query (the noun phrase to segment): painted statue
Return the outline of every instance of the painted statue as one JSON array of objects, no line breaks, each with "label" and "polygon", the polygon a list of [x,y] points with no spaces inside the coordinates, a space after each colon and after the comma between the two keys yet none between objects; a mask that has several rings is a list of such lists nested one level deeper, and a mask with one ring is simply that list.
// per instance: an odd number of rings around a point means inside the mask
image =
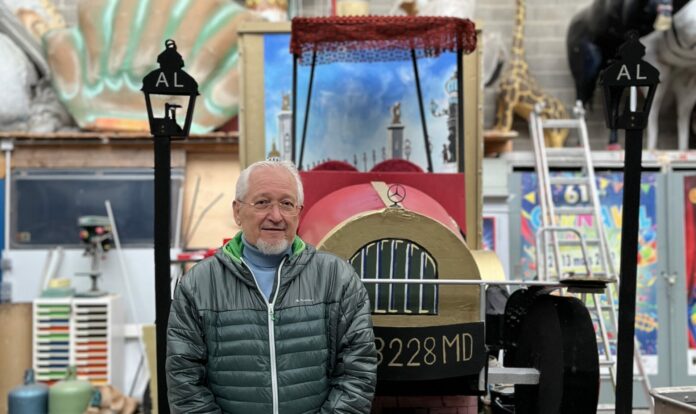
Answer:
[{"label": "painted statue", "polygon": [[56,15],[57,11],[50,1],[42,0],[41,5],[49,16],[47,21],[35,10],[20,8],[12,10],[4,3],[0,1],[0,73],[5,101],[0,110],[0,130],[9,131],[25,131],[41,133],[50,133],[72,126],[72,122],[67,112],[58,99],[50,83],[50,71],[39,42],[40,35],[47,30],[58,27],[65,22]]},{"label": "painted statue", "polygon": [[660,109],[666,96],[673,94],[676,102],[677,116],[678,146],[679,150],[688,150],[691,117],[696,103],[696,0],[692,0],[673,16],[672,30],[661,32],[654,32],[640,39],[647,49],[645,59],[660,71],[661,82],[657,87],[648,121],[648,149],[655,149],[658,137],[658,121]]},{"label": "painted statue", "polygon": [[401,104],[400,102],[396,102],[391,108],[392,112],[392,118],[391,122],[393,125],[400,124],[401,122]]},{"label": "painted statue", "polygon": [[290,94],[288,93],[283,93],[282,95],[282,99],[281,110],[284,111],[289,111],[291,110],[290,106],[291,106],[290,98]]}]

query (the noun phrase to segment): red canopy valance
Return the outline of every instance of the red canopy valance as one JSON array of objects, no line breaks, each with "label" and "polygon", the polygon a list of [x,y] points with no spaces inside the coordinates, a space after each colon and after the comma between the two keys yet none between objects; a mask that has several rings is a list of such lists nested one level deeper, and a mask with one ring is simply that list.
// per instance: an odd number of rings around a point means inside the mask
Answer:
[{"label": "red canopy valance", "polygon": [[301,64],[311,64],[313,52],[316,52],[316,64],[336,62],[362,62],[410,59],[412,50],[418,58],[436,56],[443,52],[454,52],[460,50],[468,54],[476,48],[476,33],[474,23],[469,20],[451,17],[401,16],[355,16],[346,17],[293,18],[292,23],[292,30],[290,48],[292,54],[298,56]]}]

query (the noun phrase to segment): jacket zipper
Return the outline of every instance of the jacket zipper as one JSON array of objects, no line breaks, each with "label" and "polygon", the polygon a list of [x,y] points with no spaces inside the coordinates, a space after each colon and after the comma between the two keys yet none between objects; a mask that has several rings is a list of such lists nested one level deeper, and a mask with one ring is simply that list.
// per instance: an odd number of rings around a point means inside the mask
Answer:
[{"label": "jacket zipper", "polygon": [[270,303],[261,290],[250,266],[249,266],[241,259],[242,263],[247,267],[250,272],[255,283],[256,287],[267,306],[268,312],[269,347],[270,353],[272,396],[272,400],[273,414],[279,414],[279,405],[277,373],[276,358],[275,341],[274,326],[275,322],[274,307],[280,287],[280,273],[286,257],[283,257],[276,272],[275,290],[272,301]]}]

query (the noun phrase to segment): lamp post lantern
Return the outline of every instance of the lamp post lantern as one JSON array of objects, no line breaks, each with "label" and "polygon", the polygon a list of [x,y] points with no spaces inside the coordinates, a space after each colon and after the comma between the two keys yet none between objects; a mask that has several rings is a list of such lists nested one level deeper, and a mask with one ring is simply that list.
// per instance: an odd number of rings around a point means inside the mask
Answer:
[{"label": "lamp post lantern", "polygon": [[[633,388],[634,334],[636,294],[636,281],[642,150],[643,130],[646,125],[654,94],[659,81],[659,71],[648,63],[642,60],[646,48],[639,42],[637,34],[633,31],[618,52],[619,58],[604,69],[600,82],[603,86],[605,106],[605,115],[607,126],[612,130],[625,129],[625,153],[621,243],[618,330],[617,359],[616,414],[630,414],[632,410]],[[646,91],[641,105],[638,101],[638,87]]]},{"label": "lamp post lantern", "polygon": [[[143,78],[143,86],[141,90],[144,92],[146,103],[151,134],[156,137],[182,138],[188,136],[193,116],[196,97],[199,95],[197,82],[183,70],[184,64],[183,57],[178,53],[175,41],[168,38],[165,43],[165,49],[157,58],[160,68],[152,71]],[[176,110],[185,107],[184,123],[181,127],[176,120]],[[156,116],[153,109],[153,100],[157,104],[164,105],[159,109],[163,109],[161,118]]]},{"label": "lamp post lantern", "polygon": [[[151,134],[154,136],[154,231],[156,334],[157,376],[157,397],[159,414],[169,414],[165,366],[167,325],[171,300],[170,275],[171,178],[170,163],[171,138],[183,139],[189,134],[198,88],[197,82],[183,70],[184,64],[183,59],[177,51],[175,42],[170,39],[165,42],[165,49],[158,57],[159,69],[155,69],[144,77],[142,89],[145,97]],[[177,122],[177,109],[185,109],[183,126]]]}]

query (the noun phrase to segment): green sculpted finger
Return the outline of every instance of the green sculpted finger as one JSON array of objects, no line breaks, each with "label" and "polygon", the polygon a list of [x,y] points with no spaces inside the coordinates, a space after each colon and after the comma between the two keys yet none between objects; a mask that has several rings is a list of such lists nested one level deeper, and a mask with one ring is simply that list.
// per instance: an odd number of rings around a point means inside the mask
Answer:
[{"label": "green sculpted finger", "polygon": [[187,63],[194,44],[199,35],[204,31],[207,25],[216,18],[216,15],[223,5],[229,4],[229,0],[211,0],[199,1],[189,1],[185,11],[185,19],[175,27],[168,27],[167,37],[176,41],[178,51]]},{"label": "green sculpted finger", "polygon": [[142,16],[140,13],[136,14],[137,20],[133,27],[137,29],[137,33],[133,43],[135,44],[132,54],[132,58],[127,58],[123,65],[128,65],[129,77],[134,84],[140,84],[143,78],[146,74],[157,66],[156,61],[156,56],[162,52],[166,38],[165,34],[174,9],[177,4],[183,2],[176,0],[150,0],[143,3],[147,3]]},{"label": "green sculpted finger", "polygon": [[108,45],[111,37],[113,15],[117,0],[90,0],[78,2],[78,28],[84,40],[85,46],[86,57],[83,75],[87,85],[91,87],[98,87],[101,78],[105,75],[106,63],[109,53]]},{"label": "green sculpted finger", "polygon": [[228,119],[238,113],[239,94],[239,57],[237,51],[227,57],[226,61],[213,75],[209,80],[206,80],[200,88],[203,102],[206,111],[210,112],[213,116],[221,118]]},{"label": "green sculpted finger", "polygon": [[106,75],[111,79],[116,78],[121,79],[125,74],[126,69],[128,66],[127,58],[135,48],[134,44],[143,28],[143,20],[150,1],[142,0],[119,0],[116,6],[113,14],[112,27],[112,33],[110,37],[109,53],[107,57],[107,70]]},{"label": "green sculpted finger", "polygon": [[218,10],[215,16],[198,36],[186,60],[187,70],[195,79],[207,79],[212,72],[220,67],[228,56],[237,53],[238,36],[237,31],[241,22],[255,19],[251,13],[234,3],[229,3]]},{"label": "green sculpted finger", "polygon": [[79,95],[82,84],[82,66],[81,57],[84,53],[84,44],[81,34],[75,29],[69,30],[68,29],[48,31],[43,38],[43,44],[52,74],[52,81],[60,99],[64,102],[73,99]]}]

